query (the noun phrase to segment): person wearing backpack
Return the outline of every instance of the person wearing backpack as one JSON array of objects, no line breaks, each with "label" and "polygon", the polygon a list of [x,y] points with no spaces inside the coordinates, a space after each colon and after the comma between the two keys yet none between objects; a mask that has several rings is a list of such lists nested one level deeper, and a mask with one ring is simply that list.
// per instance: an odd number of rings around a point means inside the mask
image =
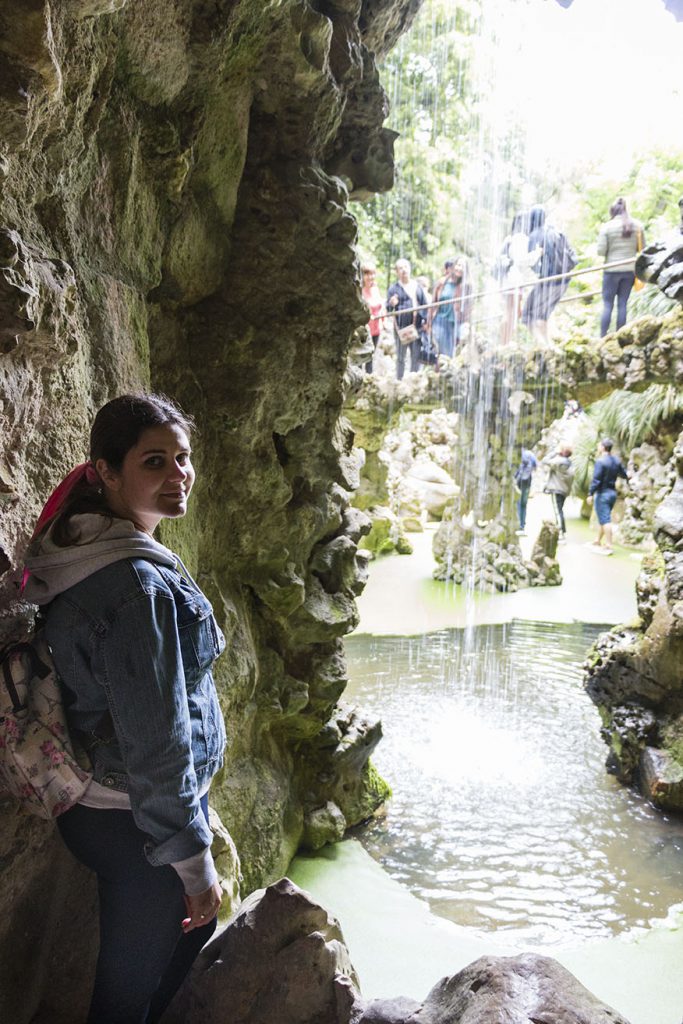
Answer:
[{"label": "person wearing backpack", "polygon": [[610,208],[610,220],[601,226],[598,241],[598,254],[603,257],[606,264],[624,261],[623,265],[604,271],[602,289],[603,307],[601,319],[600,336],[604,337],[609,330],[615,299],[617,303],[616,331],[626,324],[628,299],[635,284],[635,267],[636,257],[644,245],[644,232],[642,223],[629,215],[626,202],[623,197],[619,197]]},{"label": "person wearing backpack", "polygon": [[572,451],[571,447],[563,445],[554,453],[545,457],[542,464],[548,468],[548,478],[543,492],[551,495],[555,520],[560,530],[559,543],[566,543],[566,523],[564,513],[564,504],[571,491],[574,474],[574,470],[571,459]]},{"label": "person wearing backpack", "polygon": [[542,206],[535,206],[530,209],[528,251],[540,248],[541,256],[533,268],[540,278],[529,294],[522,312],[522,322],[528,327],[536,344],[543,349],[549,345],[548,322],[554,310],[567,290],[571,278],[557,276],[569,273],[577,265],[577,257],[565,234],[547,223],[545,211]]},{"label": "person wearing backpack", "polygon": [[514,475],[515,486],[518,493],[517,507],[519,523],[518,535],[526,536],[526,517],[528,500],[533,474],[537,467],[537,459],[531,451],[522,446],[520,463]]},{"label": "person wearing backpack", "polygon": [[62,683],[69,730],[89,754],[93,777],[79,801],[57,818],[58,829],[71,854],[97,874],[100,909],[100,945],[88,1024],[151,1024],[158,1021],[202,947],[214,931],[222,894],[210,851],[212,835],[208,822],[208,789],[224,758],[225,729],[212,674],[212,664],[225,645],[208,601],[176,555],[152,536],[160,521],[184,516],[195,476],[190,449],[191,421],[165,396],[124,394],[99,409],[91,430],[89,461],[72,471],[49,502],[28,551],[24,596],[45,609],[45,634]]}]

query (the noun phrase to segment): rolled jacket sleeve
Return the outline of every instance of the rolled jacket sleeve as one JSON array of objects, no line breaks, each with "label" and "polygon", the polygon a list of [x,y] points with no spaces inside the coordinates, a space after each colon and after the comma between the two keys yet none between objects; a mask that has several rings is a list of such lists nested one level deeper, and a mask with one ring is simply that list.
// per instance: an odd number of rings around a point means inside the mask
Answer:
[{"label": "rolled jacket sleeve", "polygon": [[108,702],[127,774],[132,812],[137,826],[150,838],[145,846],[146,856],[152,865],[172,864],[200,853],[211,844],[212,835],[201,810],[193,759],[191,726],[174,599],[161,582],[158,587],[140,592],[117,610],[102,640],[105,682]]}]

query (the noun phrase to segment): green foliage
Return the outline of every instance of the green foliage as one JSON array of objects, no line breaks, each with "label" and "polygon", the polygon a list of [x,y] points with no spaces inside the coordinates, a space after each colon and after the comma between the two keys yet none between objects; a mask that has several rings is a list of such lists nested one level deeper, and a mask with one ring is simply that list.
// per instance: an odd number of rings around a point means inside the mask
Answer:
[{"label": "green foliage", "polygon": [[591,480],[597,442],[602,437],[611,437],[624,454],[653,437],[662,425],[683,417],[683,392],[672,385],[653,384],[643,392],[615,391],[606,398],[594,403],[588,410],[575,444],[572,458],[575,470],[574,486],[577,493],[586,495]]},{"label": "green foliage", "polygon": [[639,156],[622,179],[605,179],[598,169],[588,170],[572,185],[576,195],[580,198],[579,217],[572,226],[573,237],[581,251],[595,244],[600,225],[609,219],[609,208],[618,196],[625,196],[631,214],[643,223],[647,243],[665,235],[675,227],[679,219],[678,200],[683,194],[683,151],[674,149],[670,151],[656,150]]},{"label": "green foliage", "polygon": [[479,261],[491,256],[507,233],[513,212],[521,205],[521,191],[534,177],[524,170],[525,131],[521,121],[492,125],[489,107],[490,85],[485,68],[494,68],[497,40],[481,34],[482,0],[426,0],[414,24],[379,68],[392,108],[387,125],[400,133],[395,146],[397,183],[391,192],[356,206],[361,250],[375,257],[383,284],[393,277],[393,264],[400,255],[410,260],[415,274],[425,274],[432,279],[441,272],[444,258],[461,254]]},{"label": "green foliage", "polygon": [[459,178],[465,156],[465,142],[472,119],[469,66],[472,58],[472,39],[480,14],[480,0],[461,0],[456,5],[449,0],[427,0],[411,31],[402,37],[397,47],[389,54],[380,70],[392,106],[388,125],[401,134],[396,144],[396,185],[390,194],[377,197],[356,208],[361,249],[374,254],[378,267],[387,279],[392,276],[392,266],[399,255],[410,259],[415,273],[430,273],[437,257],[454,249],[456,245],[452,230],[460,195]]}]

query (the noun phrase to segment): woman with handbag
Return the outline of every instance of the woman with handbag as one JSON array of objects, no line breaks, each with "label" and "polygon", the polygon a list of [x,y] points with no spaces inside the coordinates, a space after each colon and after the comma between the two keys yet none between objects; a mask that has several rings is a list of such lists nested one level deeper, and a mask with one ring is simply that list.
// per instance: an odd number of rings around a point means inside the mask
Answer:
[{"label": "woman with handbag", "polygon": [[610,220],[601,226],[598,241],[598,254],[603,257],[606,264],[624,260],[623,265],[604,271],[602,289],[603,307],[601,319],[600,336],[604,337],[608,332],[615,300],[617,301],[616,331],[626,324],[628,299],[636,281],[635,274],[636,257],[644,245],[644,237],[643,224],[629,215],[624,197],[619,197],[610,208]]},{"label": "woman with handbag", "polygon": [[427,306],[427,300],[421,285],[411,277],[411,266],[407,259],[399,259],[395,265],[397,280],[388,288],[386,305],[387,311],[397,313],[393,316],[394,334],[396,349],[397,378],[402,380],[405,370],[406,351],[410,352],[410,370],[417,373],[420,365],[422,344],[420,335],[426,323],[427,309],[414,311],[416,306]]},{"label": "woman with handbag", "polygon": [[90,756],[93,779],[78,803],[57,818],[58,830],[72,854],[97,875],[100,912],[100,944],[88,1024],[155,1024],[215,928],[222,894],[211,855],[212,834],[208,822],[208,789],[223,760],[225,730],[211,669],[225,645],[208,601],[178,558],[152,536],[160,521],[184,516],[195,476],[190,449],[191,422],[170,400],[158,395],[125,395],[108,402],[96,415],[90,435],[90,460],[73,470],[49,500],[39,521],[26,562],[25,598],[45,607],[45,633],[63,686],[69,729]]}]

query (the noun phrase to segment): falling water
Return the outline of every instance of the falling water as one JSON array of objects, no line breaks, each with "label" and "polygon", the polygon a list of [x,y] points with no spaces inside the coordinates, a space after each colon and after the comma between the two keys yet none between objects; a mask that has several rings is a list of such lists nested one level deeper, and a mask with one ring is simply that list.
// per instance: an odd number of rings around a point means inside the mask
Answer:
[{"label": "falling water", "polygon": [[[517,941],[548,944],[608,935],[646,924],[683,898],[683,825],[668,820],[605,774],[598,715],[581,688],[581,663],[598,629],[579,625],[562,627],[531,623],[491,627],[474,626],[474,573],[479,541],[475,530],[464,585],[470,612],[465,630],[447,630],[410,639],[354,637],[348,642],[352,697],[383,720],[385,736],[375,761],[395,791],[386,818],[373,824],[362,840],[387,869],[446,917],[481,930],[512,931]],[[476,304],[465,366],[457,373],[440,374],[438,401],[459,416],[462,446],[454,455],[453,476],[462,489],[459,515],[478,521],[499,515],[515,526],[511,485],[521,440],[532,445],[547,427],[561,398],[558,378],[548,374],[544,353],[498,351],[501,302],[490,272],[516,210],[543,200],[541,177],[529,162],[526,124],[510,106],[510,75],[534,62],[525,39],[542,0],[425,0],[421,15],[384,64],[383,77],[394,112],[388,125],[411,137],[397,145],[397,189],[373,202],[379,221],[389,226],[390,242],[383,261],[388,282],[395,259],[416,251],[425,266],[440,267],[443,257],[462,252],[470,261],[474,291],[486,293]],[[442,209],[434,210],[420,186],[421,158],[440,176]],[[496,458],[509,469],[509,481],[492,495],[492,437],[498,447]],[[513,397],[529,389],[529,364],[535,366],[533,407],[520,406]]]}]

